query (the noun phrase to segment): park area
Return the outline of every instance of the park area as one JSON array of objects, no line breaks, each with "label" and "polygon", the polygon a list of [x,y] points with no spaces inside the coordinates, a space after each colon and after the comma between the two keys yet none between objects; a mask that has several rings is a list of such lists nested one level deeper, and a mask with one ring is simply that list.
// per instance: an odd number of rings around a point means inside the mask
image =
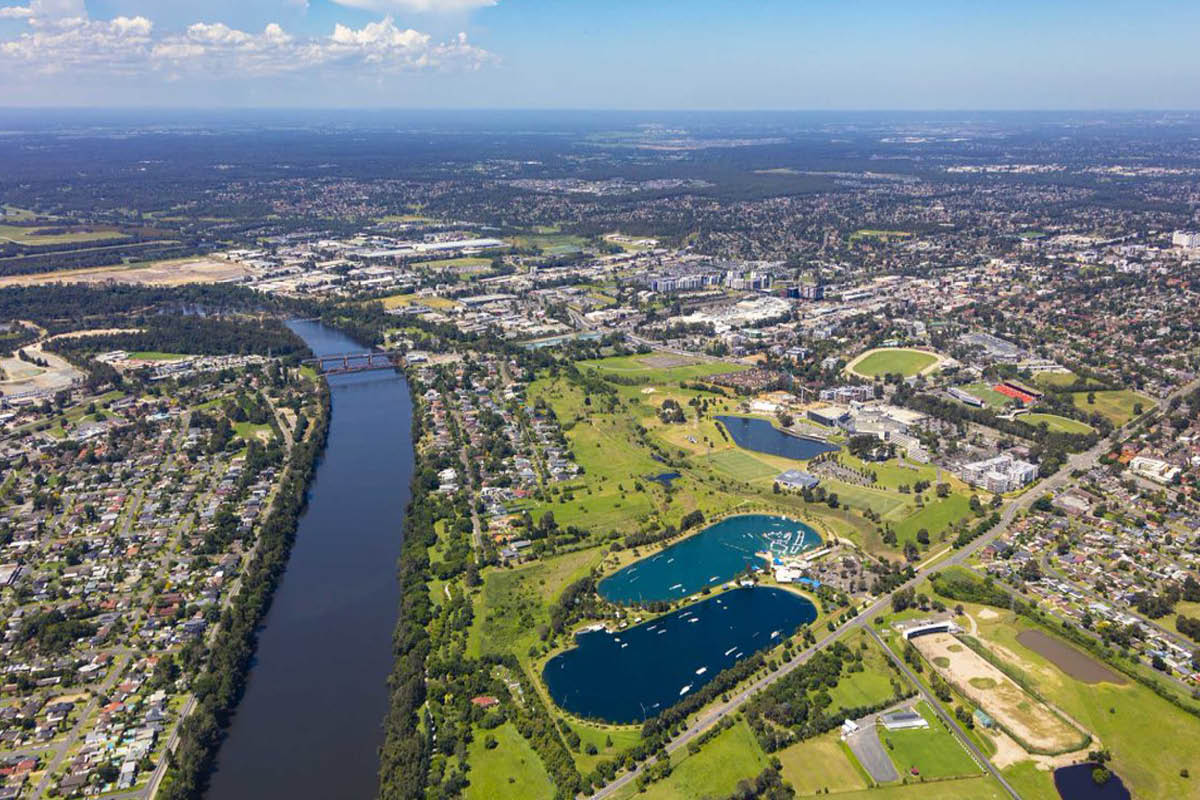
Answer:
[{"label": "park area", "polygon": [[1044,413],[1029,413],[1017,417],[1017,419],[1025,424],[1037,427],[1045,424],[1049,432],[1056,433],[1081,434],[1089,434],[1095,432],[1093,427],[1083,422],[1059,415]]},{"label": "park area", "polygon": [[1093,392],[1075,392],[1072,396],[1075,407],[1088,413],[1097,412],[1106,418],[1115,426],[1122,426],[1139,413],[1138,409],[1147,410],[1155,403],[1152,399],[1131,390],[1106,390]]},{"label": "park area", "polygon": [[880,348],[863,353],[847,365],[846,370],[861,377],[872,378],[892,374],[897,374],[908,377],[931,371],[944,359],[934,353],[906,348]]}]

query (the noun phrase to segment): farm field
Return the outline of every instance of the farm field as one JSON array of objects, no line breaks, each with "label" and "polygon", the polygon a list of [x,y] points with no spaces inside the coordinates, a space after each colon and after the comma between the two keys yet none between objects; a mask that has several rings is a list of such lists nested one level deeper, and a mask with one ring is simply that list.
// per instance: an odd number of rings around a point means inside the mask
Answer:
[{"label": "farm field", "polygon": [[906,348],[882,348],[861,355],[847,366],[847,370],[864,377],[876,377],[888,374],[900,374],[906,377],[914,376],[936,365],[940,359],[935,354]]},{"label": "farm field", "polygon": [[547,799],[554,797],[554,787],[546,770],[536,753],[511,722],[506,722],[490,732],[498,743],[494,749],[486,749],[484,742],[488,732],[478,729],[469,747],[468,762],[470,766],[467,778],[470,784],[464,791],[466,800],[489,800],[505,796],[528,798],[535,800]]},{"label": "farm field", "polygon": [[820,736],[793,744],[773,754],[781,761],[783,778],[791,783],[799,796],[808,796],[825,792],[835,793],[867,788],[867,783],[840,740],[838,732],[830,732]]},{"label": "farm field", "polygon": [[1036,427],[1044,422],[1050,431],[1074,434],[1088,434],[1094,432],[1094,428],[1087,424],[1070,418],[1054,414],[1036,413],[1031,413],[1018,416],[1018,420],[1026,424]]},{"label": "farm field", "polygon": [[725,797],[733,793],[739,781],[757,776],[766,766],[767,760],[748,725],[742,720],[710,740],[696,755],[689,755],[683,750],[683,757],[673,765],[673,771],[667,778],[649,785],[644,793],[638,795],[635,784],[629,784],[616,796],[620,798],[644,798],[648,800],[693,800],[704,797]]},{"label": "farm field", "polygon": [[1099,413],[1116,426],[1123,425],[1135,416],[1135,406],[1140,403],[1144,411],[1153,405],[1153,399],[1130,390],[1107,390],[1094,392],[1095,404],[1088,403],[1088,392],[1077,392],[1072,395],[1075,407],[1090,413],[1094,411]]},{"label": "farm field", "polygon": [[899,774],[930,779],[936,779],[978,774],[981,770],[965,749],[947,729],[926,702],[921,702],[914,708],[930,723],[927,729],[892,731],[880,728],[879,736]]}]

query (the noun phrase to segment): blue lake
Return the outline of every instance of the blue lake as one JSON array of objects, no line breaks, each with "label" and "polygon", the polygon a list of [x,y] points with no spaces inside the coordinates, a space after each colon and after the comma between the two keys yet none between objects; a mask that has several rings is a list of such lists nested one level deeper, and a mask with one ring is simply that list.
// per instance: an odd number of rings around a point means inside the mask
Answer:
[{"label": "blue lake", "polygon": [[795,554],[819,547],[823,543],[816,531],[803,523],[778,516],[753,514],[729,517],[651,556],[646,557],[622,569],[600,582],[598,589],[601,595],[610,601],[624,604],[647,603],[680,599],[708,587],[726,582],[744,572],[748,566],[765,567],[765,562],[754,554],[768,550],[780,554]]},{"label": "blue lake", "polygon": [[792,634],[798,626],[816,619],[816,609],[809,600],[784,590],[764,587],[734,589],[630,629],[611,633],[603,630],[578,633],[577,646],[548,660],[542,675],[552,699],[564,709],[579,716],[617,723],[639,722],[657,714],[706,685],[717,673]]},{"label": "blue lake", "polygon": [[779,430],[766,420],[724,415],[720,415],[715,418],[722,423],[738,446],[746,449],[796,460],[807,460],[823,453],[838,451],[839,447],[819,440],[802,437]]}]

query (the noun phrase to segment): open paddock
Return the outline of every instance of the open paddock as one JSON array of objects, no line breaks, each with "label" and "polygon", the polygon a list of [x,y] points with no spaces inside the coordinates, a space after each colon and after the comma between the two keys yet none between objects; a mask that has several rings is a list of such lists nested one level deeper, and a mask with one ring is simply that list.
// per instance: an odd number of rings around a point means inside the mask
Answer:
[{"label": "open paddock", "polygon": [[[966,646],[957,652],[949,649],[959,641],[951,634],[933,634],[915,638],[912,643],[934,667],[965,696],[987,713],[1016,738],[1026,749],[1047,754],[1070,752],[1086,745],[1088,736],[1072,726],[1045,704],[1027,692],[995,666]],[[943,659],[950,666],[940,667]]]}]

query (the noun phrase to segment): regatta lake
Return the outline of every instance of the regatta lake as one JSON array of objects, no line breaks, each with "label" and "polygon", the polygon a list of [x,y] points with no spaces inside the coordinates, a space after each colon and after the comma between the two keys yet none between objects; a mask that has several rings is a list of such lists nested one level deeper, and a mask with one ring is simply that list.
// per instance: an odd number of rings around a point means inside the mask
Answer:
[{"label": "regatta lake", "polygon": [[543,669],[543,679],[555,704],[578,716],[621,724],[637,723],[654,716],[702,688],[719,672],[792,634],[800,626],[816,619],[816,607],[808,600],[789,591],[767,587],[744,587],[725,592],[645,623],[621,631],[586,630],[575,635],[577,646],[551,658]]},{"label": "regatta lake", "polygon": [[676,600],[728,581],[745,572],[748,567],[763,567],[765,562],[755,554],[766,551],[784,555],[795,555],[818,547],[823,543],[816,531],[804,523],[773,515],[749,514],[726,518],[652,556],[644,558],[622,569],[600,582],[598,590],[606,600],[625,605]]}]

